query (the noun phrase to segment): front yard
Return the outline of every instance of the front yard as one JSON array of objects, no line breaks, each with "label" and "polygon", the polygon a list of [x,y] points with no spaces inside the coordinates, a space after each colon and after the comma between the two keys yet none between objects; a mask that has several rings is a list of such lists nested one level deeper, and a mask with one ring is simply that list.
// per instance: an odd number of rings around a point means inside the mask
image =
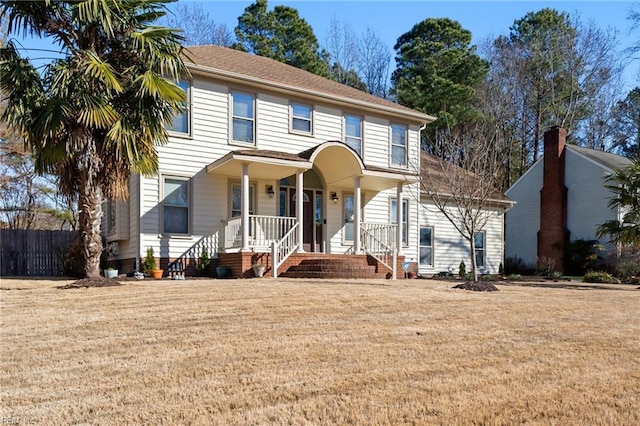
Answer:
[{"label": "front yard", "polygon": [[499,292],[481,293],[450,289],[454,283],[423,280],[392,281],[206,280],[128,282],[119,287],[59,290],[66,281],[23,281],[0,278],[0,418],[22,424],[474,424],[640,424],[640,290],[628,285],[499,284]]}]

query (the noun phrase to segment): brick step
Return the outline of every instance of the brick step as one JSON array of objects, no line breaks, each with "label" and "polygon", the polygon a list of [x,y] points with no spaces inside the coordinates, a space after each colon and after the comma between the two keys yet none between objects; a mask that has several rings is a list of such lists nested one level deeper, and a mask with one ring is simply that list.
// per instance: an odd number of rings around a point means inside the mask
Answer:
[{"label": "brick step", "polygon": [[341,278],[345,279],[352,278],[380,278],[375,272],[369,271],[296,271],[287,271],[280,275],[280,277],[289,278]]}]

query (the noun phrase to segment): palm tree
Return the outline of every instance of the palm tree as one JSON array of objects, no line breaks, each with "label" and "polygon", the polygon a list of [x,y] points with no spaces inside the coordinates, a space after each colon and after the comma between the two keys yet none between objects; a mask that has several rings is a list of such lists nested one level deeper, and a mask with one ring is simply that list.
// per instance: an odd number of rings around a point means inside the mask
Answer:
[{"label": "palm tree", "polygon": [[20,56],[12,40],[0,52],[0,89],[8,95],[6,109],[2,118],[19,131],[34,154],[37,170],[41,173],[51,172],[59,176],[61,192],[79,203],[79,228],[86,262],[85,271],[88,278],[99,277],[99,259],[102,251],[101,226],[103,196],[115,199],[126,199],[128,195],[128,180],[133,172],[151,176],[158,171],[158,159],[155,145],[167,142],[166,126],[175,114],[183,111],[186,94],[176,83],[181,78],[188,77],[188,71],[182,59],[181,37],[171,29],[151,24],[165,14],[167,0],[92,0],[72,1],[50,0],[40,1],[0,0],[0,19],[6,19],[9,34],[20,34],[50,38],[60,46],[61,57],[52,61],[39,72],[32,63]]},{"label": "palm tree", "polygon": [[598,237],[603,237],[607,235],[611,236],[611,242],[626,244],[631,244],[640,245],[640,159],[635,159],[630,166],[622,170],[618,170],[608,178],[605,187],[611,191],[614,195],[609,203],[609,207],[622,209],[622,221],[618,220],[610,220],[602,224],[598,228],[597,233]]}]

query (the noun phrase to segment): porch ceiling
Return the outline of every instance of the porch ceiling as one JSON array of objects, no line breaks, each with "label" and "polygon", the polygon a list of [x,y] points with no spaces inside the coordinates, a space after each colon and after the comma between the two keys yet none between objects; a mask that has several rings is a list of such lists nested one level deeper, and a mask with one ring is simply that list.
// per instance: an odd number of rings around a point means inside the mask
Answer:
[{"label": "porch ceiling", "polygon": [[231,152],[207,166],[207,173],[236,177],[242,176],[242,164],[249,164],[249,174],[252,179],[280,179],[289,176],[299,170],[307,170],[312,167],[312,163],[295,155],[290,155],[280,152],[261,150],[243,150]]}]

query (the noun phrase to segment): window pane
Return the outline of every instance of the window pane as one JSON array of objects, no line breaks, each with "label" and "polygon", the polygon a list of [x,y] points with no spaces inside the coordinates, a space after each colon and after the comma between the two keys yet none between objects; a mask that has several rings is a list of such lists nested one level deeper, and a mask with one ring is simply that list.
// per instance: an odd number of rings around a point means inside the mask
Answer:
[{"label": "window pane", "polygon": [[232,188],[232,198],[231,202],[232,206],[232,217],[235,217],[240,215],[241,211],[241,189],[240,185],[233,185]]},{"label": "window pane", "polygon": [[303,118],[310,120],[311,118],[311,108],[308,106],[296,104],[292,104],[292,109],[293,115],[294,117]]},{"label": "window pane", "polygon": [[432,229],[430,228],[420,228],[420,245],[423,246],[431,246],[432,244]]},{"label": "window pane", "polygon": [[361,120],[359,117],[351,116],[346,115],[345,118],[345,135],[350,137],[361,138]]},{"label": "window pane", "polygon": [[344,198],[344,237],[343,237],[345,241],[353,241],[354,237],[354,195],[345,195]]},{"label": "window pane", "polygon": [[188,208],[182,207],[164,206],[164,232],[169,233],[177,233],[188,234]]},{"label": "window pane", "polygon": [[486,235],[482,232],[479,232],[475,234],[474,243],[476,248],[484,248],[484,235]]},{"label": "window pane", "polygon": [[253,96],[248,94],[237,93],[233,93],[233,117],[241,117],[251,119],[254,117],[253,110]]},{"label": "window pane", "polygon": [[237,118],[233,118],[233,140],[242,142],[253,143],[253,121]]},{"label": "window pane", "polygon": [[391,126],[392,130],[392,144],[405,146],[406,144],[406,127],[404,126],[397,125],[393,125]]},{"label": "window pane", "polygon": [[165,179],[165,185],[164,189],[165,193],[165,200],[164,198],[165,205],[182,206],[188,206],[187,181],[181,180]]},{"label": "window pane", "polygon": [[295,130],[311,133],[311,123],[309,120],[297,118],[294,117],[292,121],[292,128]]},{"label": "window pane", "polygon": [[425,265],[432,265],[432,248],[430,247],[425,247],[421,246],[420,249],[420,264]]},{"label": "window pane", "polygon": [[169,130],[176,132],[183,133],[189,133],[189,118],[188,113],[183,113],[173,117],[171,128]]},{"label": "window pane", "polygon": [[361,156],[362,156],[361,147],[361,140],[347,137],[344,142],[353,149]]},{"label": "window pane", "polygon": [[484,250],[477,250],[476,253],[476,265],[480,267],[484,267]]},{"label": "window pane", "polygon": [[392,146],[392,164],[399,165],[406,165],[406,150],[404,147],[396,146]]}]

